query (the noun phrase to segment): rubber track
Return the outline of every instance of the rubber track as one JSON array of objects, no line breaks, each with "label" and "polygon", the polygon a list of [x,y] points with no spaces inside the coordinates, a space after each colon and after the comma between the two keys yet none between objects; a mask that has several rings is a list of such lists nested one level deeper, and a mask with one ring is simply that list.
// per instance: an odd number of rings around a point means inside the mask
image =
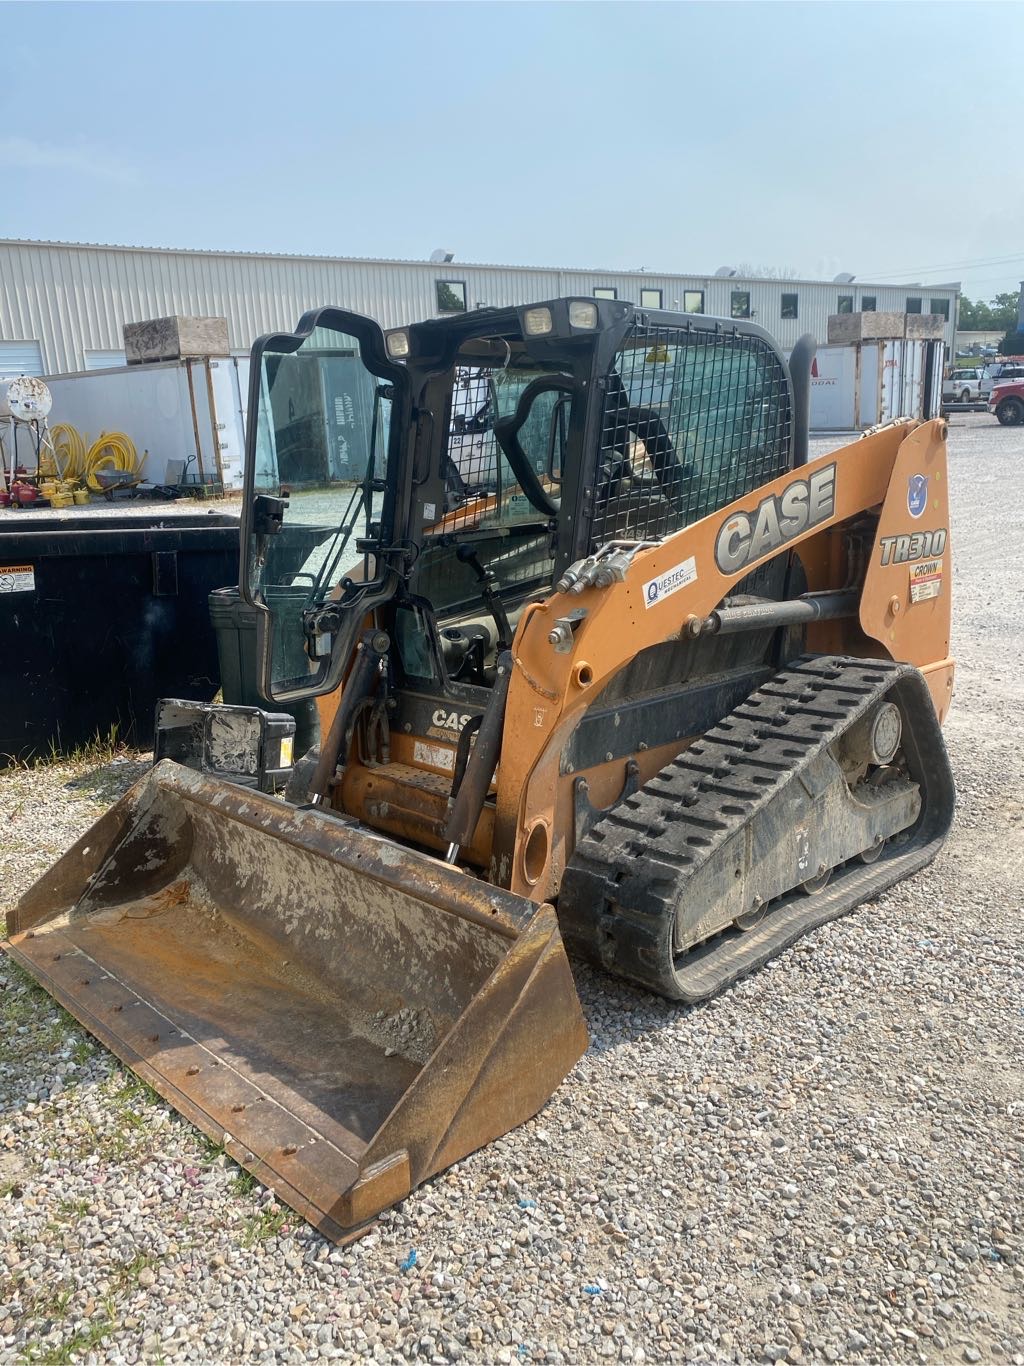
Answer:
[{"label": "rubber track", "polygon": [[[938,851],[951,824],[955,794],[945,747],[927,685],[916,668],[891,662],[824,656],[804,659],[781,671],[638,791],[602,816],[579,843],[563,878],[558,907],[562,932],[570,948],[612,972],[671,998],[694,1002],[707,999],[778,954],[807,931],[842,914],[928,863]],[[877,700],[889,694],[899,704],[904,724],[903,748],[912,779],[922,787],[922,814],[909,836],[893,842],[875,864],[849,863],[835,872],[828,887],[811,898],[799,890],[775,901],[760,924],[748,932],[731,929],[675,956],[672,941],[678,905],[689,895],[700,901],[700,870],[715,850],[763,812],[770,802]]]}]

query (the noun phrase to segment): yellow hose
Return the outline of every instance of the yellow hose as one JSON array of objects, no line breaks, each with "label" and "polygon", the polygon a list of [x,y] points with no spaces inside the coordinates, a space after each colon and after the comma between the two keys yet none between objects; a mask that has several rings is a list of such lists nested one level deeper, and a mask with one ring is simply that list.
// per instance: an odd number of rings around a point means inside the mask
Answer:
[{"label": "yellow hose", "polygon": [[133,441],[123,432],[103,433],[89,448],[85,456],[83,472],[88,485],[93,491],[100,492],[104,486],[97,477],[97,470],[109,469],[138,476],[142,467]]},{"label": "yellow hose", "polygon": [[54,426],[50,431],[56,461],[61,477],[67,479],[80,479],[85,471],[86,447],[85,441],[77,428],[70,424],[61,423]]}]

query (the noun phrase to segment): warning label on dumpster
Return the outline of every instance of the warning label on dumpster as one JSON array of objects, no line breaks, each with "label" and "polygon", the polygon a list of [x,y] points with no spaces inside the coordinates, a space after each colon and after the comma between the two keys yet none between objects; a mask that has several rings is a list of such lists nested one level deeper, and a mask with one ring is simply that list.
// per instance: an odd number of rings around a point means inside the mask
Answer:
[{"label": "warning label on dumpster", "polygon": [[22,565],[8,566],[0,565],[0,594],[6,593],[33,592],[35,588],[34,568],[30,565]]}]

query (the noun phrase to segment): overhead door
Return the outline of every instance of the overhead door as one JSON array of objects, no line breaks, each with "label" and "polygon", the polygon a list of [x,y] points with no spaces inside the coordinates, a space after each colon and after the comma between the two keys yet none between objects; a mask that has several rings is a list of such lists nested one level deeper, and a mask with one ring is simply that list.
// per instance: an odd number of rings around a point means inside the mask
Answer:
[{"label": "overhead door", "polygon": [[9,377],[23,375],[40,376],[44,374],[41,346],[38,341],[20,340],[22,341],[0,341],[0,377]]}]

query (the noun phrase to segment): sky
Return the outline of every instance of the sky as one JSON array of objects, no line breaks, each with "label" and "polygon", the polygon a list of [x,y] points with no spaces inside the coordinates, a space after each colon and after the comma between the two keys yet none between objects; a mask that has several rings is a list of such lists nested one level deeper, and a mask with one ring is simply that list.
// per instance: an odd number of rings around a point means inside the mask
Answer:
[{"label": "sky", "polygon": [[0,3],[4,56],[0,92],[0,236],[157,246],[422,259],[441,246],[459,261],[710,273],[720,266],[766,268],[806,279],[850,271],[862,282],[960,282],[972,299],[1016,288],[1024,273],[1024,183],[1015,128],[1020,110],[1024,5],[1009,3],[561,3],[192,3]]}]

